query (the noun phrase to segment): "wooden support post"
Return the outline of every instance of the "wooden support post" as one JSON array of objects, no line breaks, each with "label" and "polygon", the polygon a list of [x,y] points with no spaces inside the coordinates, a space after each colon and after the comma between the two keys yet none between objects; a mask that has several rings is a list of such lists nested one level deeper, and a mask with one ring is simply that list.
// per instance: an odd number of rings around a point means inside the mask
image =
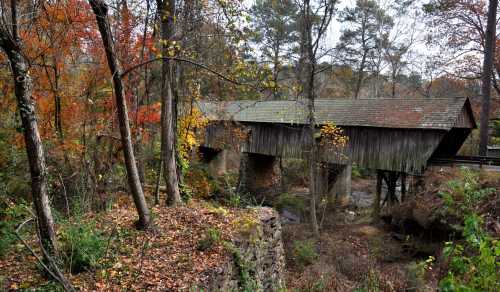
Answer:
[{"label": "wooden support post", "polygon": [[383,207],[387,202],[391,206],[395,204],[398,200],[396,194],[396,187],[397,181],[399,178],[399,173],[392,171],[384,171],[380,170],[381,174],[382,172],[382,177],[385,182],[387,186],[387,193],[383,202],[382,205]]},{"label": "wooden support post", "polygon": [[379,220],[380,212],[380,207],[382,184],[382,180],[383,174],[381,170],[377,170],[377,175],[376,194],[375,199],[373,203],[373,210],[372,217],[374,221],[378,221]]},{"label": "wooden support post", "polygon": [[407,193],[406,186],[406,173],[401,173],[401,203],[405,201],[406,199],[406,191]]}]

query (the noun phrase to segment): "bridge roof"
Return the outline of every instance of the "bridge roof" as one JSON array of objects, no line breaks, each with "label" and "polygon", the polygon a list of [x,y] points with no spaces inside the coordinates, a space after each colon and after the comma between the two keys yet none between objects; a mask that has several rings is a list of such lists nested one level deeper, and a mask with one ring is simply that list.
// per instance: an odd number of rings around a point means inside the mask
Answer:
[{"label": "bridge roof", "polygon": [[[467,128],[475,128],[476,126],[469,100],[465,98],[432,98],[403,99],[347,99],[315,100],[315,116],[317,124],[324,124],[330,122],[340,126],[352,126],[411,129],[432,129],[449,130],[454,127]],[[217,102],[199,102],[200,110],[211,120],[232,120],[241,122],[299,124],[308,124],[307,100],[301,100],[294,101],[286,100],[282,101],[239,101]]]}]

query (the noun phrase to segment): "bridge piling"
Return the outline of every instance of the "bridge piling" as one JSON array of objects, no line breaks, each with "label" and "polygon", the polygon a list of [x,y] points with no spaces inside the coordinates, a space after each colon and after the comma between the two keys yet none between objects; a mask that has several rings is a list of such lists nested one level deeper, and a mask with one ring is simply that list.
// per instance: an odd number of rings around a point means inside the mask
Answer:
[{"label": "bridge piling", "polygon": [[210,175],[215,177],[222,176],[226,173],[227,169],[227,151],[229,150],[223,149],[215,149],[204,147],[200,147],[199,151],[200,151],[202,161],[208,165],[208,171]]},{"label": "bridge piling", "polygon": [[274,156],[244,152],[241,155],[237,192],[242,193],[249,193],[260,196],[265,193],[280,191],[281,189],[281,175],[278,158]]}]

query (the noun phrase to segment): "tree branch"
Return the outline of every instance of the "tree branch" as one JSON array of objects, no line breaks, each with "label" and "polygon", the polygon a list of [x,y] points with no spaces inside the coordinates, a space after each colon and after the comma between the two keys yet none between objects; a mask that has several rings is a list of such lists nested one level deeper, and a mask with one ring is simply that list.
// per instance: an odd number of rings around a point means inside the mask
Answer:
[{"label": "tree branch", "polygon": [[123,78],[130,73],[138,68],[151,63],[163,60],[170,60],[187,63],[192,65],[203,69],[206,70],[211,73],[228,82],[238,85],[252,86],[252,85],[239,82],[224,75],[214,70],[203,64],[195,62],[195,61],[187,59],[176,57],[160,57],[152,59],[143,62],[139,64],[133,66],[123,71],[120,77]]}]

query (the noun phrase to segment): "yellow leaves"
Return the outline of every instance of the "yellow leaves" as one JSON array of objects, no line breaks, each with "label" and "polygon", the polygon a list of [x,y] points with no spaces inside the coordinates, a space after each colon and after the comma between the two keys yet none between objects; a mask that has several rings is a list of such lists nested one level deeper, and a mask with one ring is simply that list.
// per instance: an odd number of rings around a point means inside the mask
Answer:
[{"label": "yellow leaves", "polygon": [[169,48],[168,51],[168,56],[171,57],[175,56],[176,52],[174,48]]},{"label": "yellow leaves", "polygon": [[[166,55],[169,57],[173,57],[179,54],[180,51],[181,53],[181,45],[180,43],[173,40],[171,41],[165,39],[161,39],[158,41],[160,46],[164,48],[166,51]],[[157,56],[158,58],[162,57],[162,54],[158,53]],[[157,51],[156,48],[155,51]]]},{"label": "yellow leaves", "polygon": [[258,235],[261,230],[258,220],[254,214],[249,213],[247,214],[243,214],[239,216],[234,220],[233,220],[231,224],[234,229],[238,231],[240,235],[242,235],[248,239],[253,242],[258,238]]},{"label": "yellow leaves", "polygon": [[322,146],[333,147],[338,148],[342,148],[346,146],[348,141],[348,137],[344,135],[343,130],[339,127],[330,122],[329,122],[321,127],[320,134],[321,139],[320,144]]},{"label": "yellow leaves", "polygon": [[208,124],[208,120],[203,115],[197,108],[193,107],[190,112],[182,117],[179,122],[178,132],[179,142],[179,152],[182,157],[187,158],[190,150],[199,145],[199,141],[197,140],[196,133],[197,130],[202,129]]}]

